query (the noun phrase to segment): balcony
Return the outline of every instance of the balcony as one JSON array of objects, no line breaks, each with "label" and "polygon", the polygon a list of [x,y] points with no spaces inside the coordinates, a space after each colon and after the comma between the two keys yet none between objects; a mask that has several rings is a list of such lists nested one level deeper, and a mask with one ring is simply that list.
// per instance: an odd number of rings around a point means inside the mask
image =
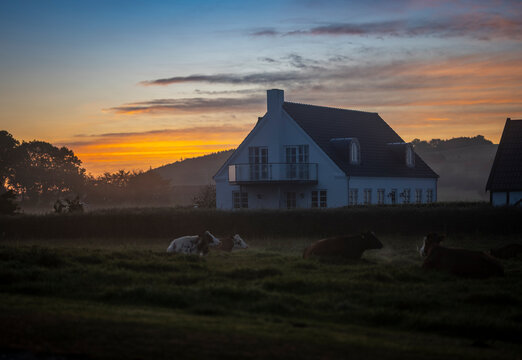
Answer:
[{"label": "balcony", "polygon": [[318,163],[266,163],[264,164],[239,164],[229,165],[229,182],[232,184],[262,184],[285,183],[317,184],[318,176]]}]

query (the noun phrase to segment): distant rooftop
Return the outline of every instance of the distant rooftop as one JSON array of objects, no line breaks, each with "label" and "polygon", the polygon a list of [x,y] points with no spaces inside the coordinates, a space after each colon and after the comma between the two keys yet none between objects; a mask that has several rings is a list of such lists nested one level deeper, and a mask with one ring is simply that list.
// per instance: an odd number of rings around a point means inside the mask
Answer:
[{"label": "distant rooftop", "polygon": [[522,120],[512,120],[508,118],[506,122],[495,158],[485,190],[498,191],[522,191]]}]

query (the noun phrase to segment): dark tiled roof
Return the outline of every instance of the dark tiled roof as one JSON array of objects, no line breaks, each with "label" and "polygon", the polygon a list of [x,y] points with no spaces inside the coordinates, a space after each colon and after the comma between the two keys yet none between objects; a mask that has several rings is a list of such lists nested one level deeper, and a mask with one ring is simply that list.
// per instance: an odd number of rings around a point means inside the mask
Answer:
[{"label": "dark tiled roof", "polygon": [[[389,143],[403,142],[399,135],[376,113],[340,109],[309,105],[285,102],[283,108],[322,149],[348,176],[407,177],[434,178],[439,177],[416,153],[415,166],[411,168],[406,165],[404,154],[399,154],[395,151],[391,151]],[[346,157],[342,158],[329,140],[333,138],[357,138],[360,144],[361,152],[361,163],[353,166]]]},{"label": "dark tiled roof", "polygon": [[513,120],[507,119],[501,139],[489,177],[486,187],[486,190],[500,191],[505,190],[522,190],[522,120]]}]

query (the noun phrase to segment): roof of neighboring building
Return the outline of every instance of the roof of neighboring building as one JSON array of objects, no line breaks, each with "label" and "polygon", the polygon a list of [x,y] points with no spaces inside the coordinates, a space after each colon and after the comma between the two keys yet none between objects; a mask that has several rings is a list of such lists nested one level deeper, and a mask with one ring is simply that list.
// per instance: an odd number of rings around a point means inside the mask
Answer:
[{"label": "roof of neighboring building", "polygon": [[[405,155],[392,150],[389,144],[404,142],[396,132],[376,113],[357,111],[294,103],[284,101],[283,108],[286,112],[348,176],[405,177],[434,178],[439,176],[415,153],[415,166],[407,167],[405,159]],[[357,138],[360,144],[361,164],[351,164],[347,158],[340,155],[330,140],[334,138]]]},{"label": "roof of neighboring building", "polygon": [[498,191],[515,190],[522,190],[522,120],[512,120],[508,118],[505,125],[503,132],[486,186],[486,190]]}]

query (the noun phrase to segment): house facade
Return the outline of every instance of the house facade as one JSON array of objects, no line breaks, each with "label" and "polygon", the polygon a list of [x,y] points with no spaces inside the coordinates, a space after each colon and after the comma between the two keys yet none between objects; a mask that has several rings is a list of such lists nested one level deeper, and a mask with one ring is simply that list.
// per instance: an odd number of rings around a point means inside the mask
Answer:
[{"label": "house facade", "polygon": [[513,120],[507,118],[503,132],[486,186],[486,191],[490,191],[490,201],[492,205],[497,206],[515,205],[522,206],[522,120]]},{"label": "house facade", "polygon": [[285,102],[283,89],[267,90],[267,113],[259,119],[254,128],[215,175],[217,208],[224,209],[252,208],[256,209],[301,208],[329,208],[356,205],[423,203],[435,202],[437,198],[437,175],[415,153],[411,145],[406,143],[375,113],[364,112]]}]

